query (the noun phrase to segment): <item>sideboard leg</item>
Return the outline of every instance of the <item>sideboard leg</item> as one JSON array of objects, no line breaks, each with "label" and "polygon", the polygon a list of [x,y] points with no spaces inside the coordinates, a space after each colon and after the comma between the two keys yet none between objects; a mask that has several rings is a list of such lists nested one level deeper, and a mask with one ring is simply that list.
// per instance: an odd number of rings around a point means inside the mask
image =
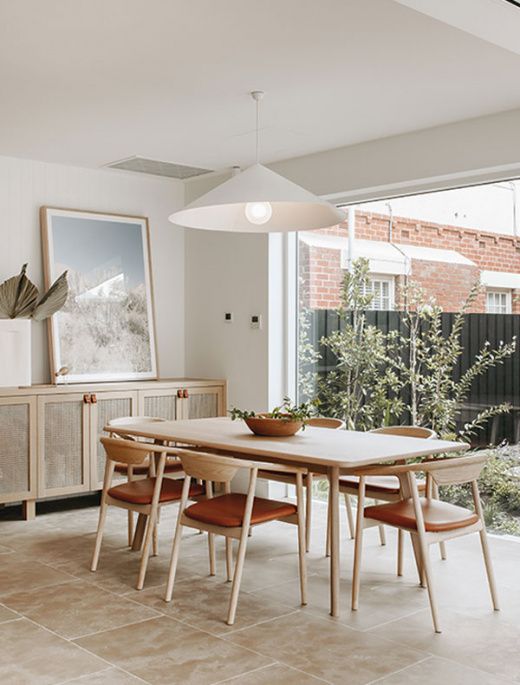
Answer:
[{"label": "sideboard leg", "polygon": [[33,520],[36,516],[36,500],[25,500],[22,505],[23,516],[24,520]]}]

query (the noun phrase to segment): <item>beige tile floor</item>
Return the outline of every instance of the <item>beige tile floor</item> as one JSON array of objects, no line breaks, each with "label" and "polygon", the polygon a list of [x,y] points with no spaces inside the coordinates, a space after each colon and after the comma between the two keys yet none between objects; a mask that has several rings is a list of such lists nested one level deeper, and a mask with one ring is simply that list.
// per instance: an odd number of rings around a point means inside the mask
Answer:
[{"label": "beige tile floor", "polygon": [[520,542],[492,537],[491,545],[503,610],[492,612],[476,535],[448,543],[448,560],[442,563],[436,549],[431,549],[443,630],[440,636],[432,632],[426,593],[418,587],[409,547],[406,551],[405,576],[395,577],[395,536],[388,530],[388,545],[381,548],[375,530],[366,534],[360,611],[353,613],[348,609],[353,545],[342,532],[341,589],[341,617],[333,620],[328,614],[328,563],[324,556],[324,508],[317,504],[312,549],[308,555],[309,605],[299,607],[295,527],[276,523],[256,529],[250,542],[236,624],[231,628],[224,623],[230,587],[224,580],[223,543],[218,544],[218,574],[208,578],[206,537],[188,532],[182,543],[178,580],[172,604],[162,602],[175,510],[165,511],[161,523],[159,556],[151,559],[144,591],[134,590],[139,556],[125,548],[126,522],[124,511],[110,510],[98,573],[88,571],[98,510],[86,500],[78,508],[42,513],[32,522],[20,521],[16,507],[0,510],[0,684],[5,685],[129,685],[133,683],[199,685],[226,683],[233,685],[309,685],[321,683],[401,685],[496,685],[520,682]]}]

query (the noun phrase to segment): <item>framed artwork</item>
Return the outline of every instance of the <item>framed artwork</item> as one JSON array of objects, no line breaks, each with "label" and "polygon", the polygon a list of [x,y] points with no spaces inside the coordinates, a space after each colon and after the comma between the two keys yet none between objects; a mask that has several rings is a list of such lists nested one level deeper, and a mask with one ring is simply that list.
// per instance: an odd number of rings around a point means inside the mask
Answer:
[{"label": "framed artwork", "polygon": [[148,223],[147,218],[47,207],[42,207],[40,213],[44,254],[45,284],[51,284],[65,269],[68,273],[69,295],[63,308],[49,319],[49,343],[52,379],[57,383],[100,382],[153,379],[157,378],[157,369]]}]

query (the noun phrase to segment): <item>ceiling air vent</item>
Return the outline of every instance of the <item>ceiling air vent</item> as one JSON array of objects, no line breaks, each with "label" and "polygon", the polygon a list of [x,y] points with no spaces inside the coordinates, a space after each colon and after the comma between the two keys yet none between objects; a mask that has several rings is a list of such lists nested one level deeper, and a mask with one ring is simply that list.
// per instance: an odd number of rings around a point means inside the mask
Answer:
[{"label": "ceiling air vent", "polygon": [[106,167],[110,168],[154,175],[184,180],[193,177],[209,173],[211,170],[168,162],[146,158],[138,156],[135,156],[107,164]]}]

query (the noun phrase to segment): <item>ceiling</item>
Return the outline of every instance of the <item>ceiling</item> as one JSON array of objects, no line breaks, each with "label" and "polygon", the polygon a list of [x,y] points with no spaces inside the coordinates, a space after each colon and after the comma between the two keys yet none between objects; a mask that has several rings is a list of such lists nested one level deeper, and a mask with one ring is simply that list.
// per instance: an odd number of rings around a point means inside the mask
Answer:
[{"label": "ceiling", "polygon": [[[269,162],[519,107],[520,91],[516,86],[520,65],[520,55],[472,32],[450,26],[450,18],[425,15],[424,0],[300,0],[47,0],[0,0],[0,154],[94,167],[134,155],[215,169],[254,161],[254,108],[246,93],[254,88],[267,91],[261,114],[261,158]],[[520,22],[520,10],[502,0],[471,0],[473,5],[503,2]]]}]

